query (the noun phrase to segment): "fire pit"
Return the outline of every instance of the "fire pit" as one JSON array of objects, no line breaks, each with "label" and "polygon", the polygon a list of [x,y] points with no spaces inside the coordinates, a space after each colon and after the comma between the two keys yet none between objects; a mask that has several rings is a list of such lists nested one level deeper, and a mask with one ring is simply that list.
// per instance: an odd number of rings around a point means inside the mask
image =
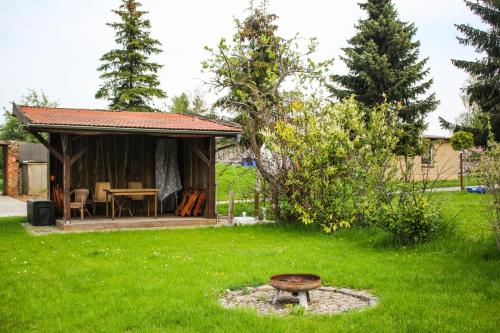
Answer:
[{"label": "fire pit", "polygon": [[291,293],[299,298],[299,304],[305,308],[307,308],[310,300],[309,291],[321,287],[321,281],[320,276],[311,274],[281,274],[279,275],[275,275],[270,278],[269,284],[275,288],[275,293],[272,304],[276,304],[278,300],[281,291],[286,291]]}]

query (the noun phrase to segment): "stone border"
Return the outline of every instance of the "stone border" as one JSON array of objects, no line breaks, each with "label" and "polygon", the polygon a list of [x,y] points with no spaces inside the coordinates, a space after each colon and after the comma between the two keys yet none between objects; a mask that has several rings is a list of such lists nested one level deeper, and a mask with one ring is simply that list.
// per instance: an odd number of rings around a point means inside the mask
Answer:
[{"label": "stone border", "polygon": [[34,226],[26,222],[25,223],[21,223],[22,227],[32,236],[43,236],[53,234],[85,233],[106,232],[122,232],[137,231],[160,230],[190,229],[206,228],[232,227],[232,225],[224,224],[203,225],[189,226],[174,226],[152,227],[129,228],[111,229],[105,229],[83,230],[64,230],[60,229],[56,226]]},{"label": "stone border", "polygon": [[378,299],[367,291],[361,290],[355,290],[347,288],[338,288],[329,286],[325,286],[310,291],[310,298],[309,307],[305,309],[299,305],[298,298],[289,293],[285,292],[281,293],[277,303],[273,305],[272,301],[275,289],[269,285],[264,285],[256,287],[246,287],[236,290],[226,290],[219,300],[220,305],[228,309],[248,308],[255,309],[259,315],[318,314],[335,314],[372,307],[378,305]]}]

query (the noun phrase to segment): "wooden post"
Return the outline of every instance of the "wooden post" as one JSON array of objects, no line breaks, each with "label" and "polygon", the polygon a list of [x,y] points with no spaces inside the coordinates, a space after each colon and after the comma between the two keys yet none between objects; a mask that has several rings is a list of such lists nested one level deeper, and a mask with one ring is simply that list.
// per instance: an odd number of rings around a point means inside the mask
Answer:
[{"label": "wooden post", "polygon": [[215,201],[215,185],[216,187],[215,180],[216,176],[215,175],[216,171],[215,144],[215,137],[211,137],[209,143],[209,160],[208,171],[207,194],[207,212],[208,218],[216,218],[215,209],[216,202]]},{"label": "wooden post", "polygon": [[71,142],[69,134],[60,134],[63,153],[62,152],[63,162],[63,204],[64,202],[63,211],[63,217],[66,224],[70,223],[71,218],[70,207],[70,195],[71,173]]},{"label": "wooden post", "polygon": [[463,159],[463,152],[460,152],[459,157],[460,155],[460,176],[461,190],[465,190],[464,181],[464,176]]},{"label": "wooden post", "polygon": [[234,192],[230,191],[232,192],[229,192],[229,196],[228,211],[228,223],[232,223],[234,215]]}]

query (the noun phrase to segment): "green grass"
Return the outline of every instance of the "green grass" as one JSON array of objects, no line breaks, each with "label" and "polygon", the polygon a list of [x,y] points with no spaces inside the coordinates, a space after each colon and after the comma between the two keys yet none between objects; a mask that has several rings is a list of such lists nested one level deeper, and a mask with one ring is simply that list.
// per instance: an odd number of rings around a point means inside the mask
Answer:
[{"label": "green grass", "polygon": [[[253,199],[255,187],[255,168],[248,167],[244,167],[237,165],[218,163],[216,167],[217,190],[218,200],[227,202],[229,190],[235,192],[235,200]],[[429,186],[433,188],[460,187],[460,179],[442,179],[444,180],[429,181]],[[466,186],[481,185],[477,177],[466,177],[465,182]]]},{"label": "green grass", "polygon": [[217,199],[220,201],[227,201],[229,197],[229,192],[233,190],[235,200],[239,200],[252,199],[254,194],[256,178],[255,173],[255,168],[251,167],[244,167],[236,165],[217,163],[216,168],[217,194]]},{"label": "green grass", "polygon": [[[494,247],[491,233],[481,209],[480,195],[461,193],[440,193],[434,195],[445,203],[446,216],[457,225],[457,233],[452,236],[414,247],[394,247],[382,231],[371,229],[341,231],[334,235],[327,235],[313,228],[293,225],[263,225],[244,227],[58,234],[37,237],[29,236],[20,224],[24,218],[0,218],[0,332],[340,332],[495,332],[500,326],[500,259]],[[321,275],[325,284],[371,290],[380,300],[378,307],[332,316],[260,316],[250,309],[226,310],[219,306],[217,298],[225,289],[267,282],[270,275],[283,272],[312,272]]]},{"label": "green grass", "polygon": [[[444,180],[430,181],[429,182],[429,186],[433,188],[457,187],[461,186],[461,184],[460,179],[442,179]],[[467,177],[463,180],[466,186],[470,186],[481,185],[481,183],[479,179],[475,177]]]}]

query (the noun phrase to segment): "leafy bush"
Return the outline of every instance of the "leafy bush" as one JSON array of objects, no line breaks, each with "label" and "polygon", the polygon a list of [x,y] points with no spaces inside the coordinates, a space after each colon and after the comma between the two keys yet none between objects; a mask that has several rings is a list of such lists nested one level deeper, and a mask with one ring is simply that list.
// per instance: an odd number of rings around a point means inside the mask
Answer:
[{"label": "leafy bush", "polygon": [[488,218],[492,227],[493,234],[496,242],[497,248],[500,252],[500,143],[491,141],[488,148],[483,152],[478,165],[478,172],[487,189],[488,195],[484,197],[484,201]]},{"label": "leafy bush", "polygon": [[394,204],[383,205],[378,218],[378,225],[392,234],[396,242],[400,244],[405,244],[418,243],[431,240],[437,236],[443,228],[442,212],[437,203],[430,200],[430,196],[408,184],[409,189],[402,192]]},{"label": "leafy bush", "polygon": [[322,104],[321,100],[312,99],[292,103],[287,120],[277,122],[273,132],[265,133],[266,143],[272,151],[288,156],[290,167],[284,193],[281,202],[281,209],[291,217],[305,224],[319,224],[327,233],[354,226],[377,225],[391,232],[397,241],[405,244],[425,241],[434,238],[440,228],[441,214],[436,204],[432,203],[422,184],[414,181],[412,175],[414,158],[409,156],[404,159],[406,165],[400,178],[396,172],[401,159],[394,154],[398,140],[399,132],[396,125],[395,108],[389,105],[384,105],[371,109],[363,108],[353,98],[337,104]]},{"label": "leafy bush", "polygon": [[352,99],[336,104],[323,104],[318,100],[312,99],[305,102],[291,103],[290,120],[277,122],[274,132],[265,134],[271,150],[288,155],[292,163],[285,189],[285,195],[281,202],[281,208],[304,224],[319,223],[327,233],[354,225],[366,224],[372,219],[382,203],[391,201],[394,192],[391,188],[394,176],[393,164],[394,158],[393,151],[397,142],[395,119],[387,105],[374,109],[362,110],[359,104]]},{"label": "leafy bush", "polygon": [[472,133],[464,131],[460,131],[455,133],[454,133],[450,140],[451,145],[454,150],[461,151],[470,148],[474,145],[474,137]]}]

